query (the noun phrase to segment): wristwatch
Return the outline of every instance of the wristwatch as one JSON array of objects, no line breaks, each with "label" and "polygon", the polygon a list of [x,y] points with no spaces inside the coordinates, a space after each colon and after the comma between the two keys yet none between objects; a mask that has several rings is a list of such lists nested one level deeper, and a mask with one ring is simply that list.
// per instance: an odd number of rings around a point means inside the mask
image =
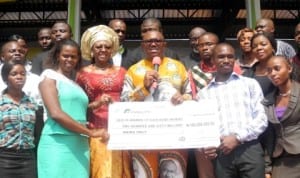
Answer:
[{"label": "wristwatch", "polygon": [[236,133],[234,133],[234,135],[240,144],[243,144],[242,140],[241,142],[241,137]]}]

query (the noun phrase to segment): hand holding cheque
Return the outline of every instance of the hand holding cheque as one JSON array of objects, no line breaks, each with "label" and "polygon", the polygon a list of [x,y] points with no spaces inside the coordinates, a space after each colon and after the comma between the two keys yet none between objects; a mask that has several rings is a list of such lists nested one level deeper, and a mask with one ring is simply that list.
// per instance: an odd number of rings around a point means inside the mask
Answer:
[{"label": "hand holding cheque", "polygon": [[191,101],[187,101],[179,105],[175,106],[169,102],[124,102],[114,103],[109,106],[109,123],[108,130],[110,134],[110,139],[108,144],[108,148],[114,150],[134,150],[157,149],[171,149],[202,148],[210,146],[217,146],[220,144],[219,129],[219,123],[215,101],[209,100],[204,100],[199,102]]}]

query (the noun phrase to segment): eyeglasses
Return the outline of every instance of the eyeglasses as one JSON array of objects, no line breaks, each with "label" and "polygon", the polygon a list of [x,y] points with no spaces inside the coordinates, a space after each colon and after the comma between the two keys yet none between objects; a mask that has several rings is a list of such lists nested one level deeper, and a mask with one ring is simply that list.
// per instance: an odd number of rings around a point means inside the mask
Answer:
[{"label": "eyeglasses", "polygon": [[149,45],[153,43],[157,44],[161,44],[161,43],[165,42],[165,40],[157,39],[152,39],[148,40],[144,40],[141,42]]}]

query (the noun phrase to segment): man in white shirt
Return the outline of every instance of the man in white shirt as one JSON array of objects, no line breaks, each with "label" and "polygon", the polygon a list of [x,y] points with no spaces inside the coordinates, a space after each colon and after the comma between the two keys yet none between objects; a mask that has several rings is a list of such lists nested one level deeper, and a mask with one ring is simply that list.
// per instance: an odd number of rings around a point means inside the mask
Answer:
[{"label": "man in white shirt", "polygon": [[[1,59],[4,63],[5,62],[12,60],[18,60],[22,61],[25,66],[26,61],[23,49],[20,46],[17,41],[8,41],[10,42],[6,42],[2,47],[1,54]],[[42,105],[42,101],[38,90],[38,86],[40,79],[40,77],[39,76],[34,74],[29,71],[27,71],[26,76],[27,77],[26,82],[23,88],[23,91],[30,96],[34,98],[39,105]],[[0,89],[1,91],[6,88],[6,86],[1,77],[0,84]],[[2,66],[1,64],[1,68],[2,70]]]},{"label": "man in white shirt", "polygon": [[[34,74],[29,71],[30,69],[26,72],[26,81],[23,90],[27,95],[31,97],[37,102],[39,106],[39,110],[36,112],[36,116],[37,120],[36,119],[35,134],[35,143],[37,147],[39,136],[43,126],[43,104],[42,99],[39,92],[38,87],[40,81],[40,77],[38,75]],[[23,49],[18,42],[14,41],[9,41],[5,43],[4,43],[1,49],[1,55],[0,53],[1,61],[4,63],[12,60],[17,61],[21,61],[25,65],[26,61],[25,57],[25,53]],[[3,81],[1,75],[0,77],[0,90],[1,94],[4,89],[5,89],[7,85]],[[0,72],[1,72],[3,64],[0,64]]]},{"label": "man in white shirt", "polygon": [[204,152],[207,157],[213,160],[215,171],[216,178],[264,178],[265,174],[263,151],[261,146],[258,140],[258,136],[267,128],[267,117],[263,106],[261,103],[263,96],[262,90],[257,82],[253,79],[241,76],[233,72],[233,69],[235,61],[235,51],[232,46],[226,43],[221,43],[216,46],[213,51],[213,60],[217,69],[216,75],[208,85],[208,86],[199,91],[198,96],[199,99],[216,99],[219,110],[220,131],[221,139],[220,137],[221,144],[217,147],[204,148]]}]

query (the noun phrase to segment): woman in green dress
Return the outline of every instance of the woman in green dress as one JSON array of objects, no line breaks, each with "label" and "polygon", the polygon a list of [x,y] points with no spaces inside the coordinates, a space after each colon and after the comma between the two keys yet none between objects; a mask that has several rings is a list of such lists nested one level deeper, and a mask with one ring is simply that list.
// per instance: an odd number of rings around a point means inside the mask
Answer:
[{"label": "woman in green dress", "polygon": [[[56,178],[60,177],[67,178],[89,178],[89,154],[88,137],[100,137],[104,142],[108,137],[105,129],[88,129],[86,126],[86,111],[88,107],[88,98],[83,90],[72,79],[72,74],[80,67],[81,61],[81,52],[78,44],[72,40],[64,40],[56,44],[52,54],[46,62],[49,69],[47,69],[41,74],[42,80],[39,87],[47,112],[48,117],[45,123],[38,149],[38,178]],[[100,102],[96,101],[89,104],[94,107],[100,104]]]}]

